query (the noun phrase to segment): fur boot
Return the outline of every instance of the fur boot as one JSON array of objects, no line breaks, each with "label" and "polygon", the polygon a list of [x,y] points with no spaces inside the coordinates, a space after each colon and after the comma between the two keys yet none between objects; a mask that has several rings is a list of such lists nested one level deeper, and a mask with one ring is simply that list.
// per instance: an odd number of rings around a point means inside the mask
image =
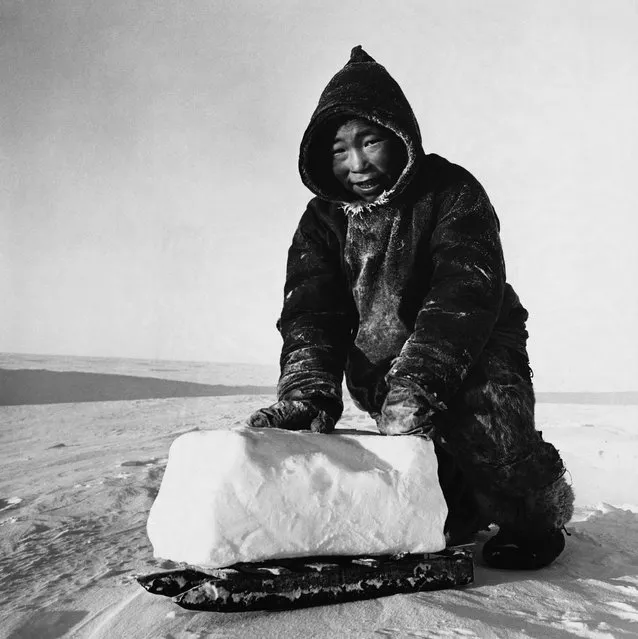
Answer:
[{"label": "fur boot", "polygon": [[561,528],[568,523],[573,515],[574,492],[563,476],[550,485],[540,489],[530,490],[523,496],[512,496],[494,493],[490,495],[482,494],[476,494],[479,508],[484,518],[488,518],[499,526],[518,531],[522,534],[533,537],[550,529]]},{"label": "fur boot", "polygon": [[487,541],[483,549],[483,557],[487,564],[495,568],[521,570],[541,568],[548,565],[557,558],[566,546],[562,530],[572,517],[574,497],[573,489],[562,476],[559,479],[543,489],[533,490],[523,497],[508,498],[480,495],[479,500],[481,510],[489,509],[495,521],[499,526],[499,533]]}]

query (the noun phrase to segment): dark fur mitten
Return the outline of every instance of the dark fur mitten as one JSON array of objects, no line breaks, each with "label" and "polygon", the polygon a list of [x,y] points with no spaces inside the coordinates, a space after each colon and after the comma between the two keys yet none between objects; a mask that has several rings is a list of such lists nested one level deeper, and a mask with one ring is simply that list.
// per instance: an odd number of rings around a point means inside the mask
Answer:
[{"label": "dark fur mitten", "polygon": [[264,428],[277,428],[289,430],[309,430],[320,433],[329,433],[334,430],[336,419],[321,407],[311,400],[282,400],[266,408],[261,409],[252,414],[247,421],[248,426]]}]

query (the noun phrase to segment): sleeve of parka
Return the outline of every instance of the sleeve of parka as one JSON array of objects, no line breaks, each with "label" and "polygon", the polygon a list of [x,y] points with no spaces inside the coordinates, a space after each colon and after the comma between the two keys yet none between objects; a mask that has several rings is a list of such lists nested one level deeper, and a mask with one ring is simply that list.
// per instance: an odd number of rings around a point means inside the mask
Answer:
[{"label": "sleeve of parka", "polygon": [[406,379],[417,384],[434,409],[444,409],[447,402],[456,392],[490,337],[500,312],[505,288],[505,267],[500,239],[498,218],[483,188],[470,173],[463,171],[461,183],[445,190],[438,211],[438,218],[430,240],[431,265],[432,269],[431,283],[417,316],[413,332],[406,342],[387,375],[387,381]]},{"label": "sleeve of parka", "polygon": [[280,363],[281,373],[278,385],[278,399],[320,399],[330,407],[330,411],[338,420],[343,409],[341,387],[346,356],[352,340],[354,306],[342,267],[341,247],[337,235],[320,213],[316,199],[310,202],[300,221],[288,253],[287,270],[282,313],[277,325],[283,339]]}]

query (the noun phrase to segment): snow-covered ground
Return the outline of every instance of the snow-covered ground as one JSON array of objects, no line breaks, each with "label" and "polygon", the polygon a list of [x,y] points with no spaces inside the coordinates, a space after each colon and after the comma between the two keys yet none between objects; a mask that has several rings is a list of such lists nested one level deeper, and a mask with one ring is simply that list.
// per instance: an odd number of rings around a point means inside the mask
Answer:
[{"label": "snow-covered ground", "polygon": [[[252,394],[274,383],[274,368],[266,367],[172,363],[0,356],[0,369],[31,369],[30,375],[7,372],[1,380],[6,389],[19,378],[23,399],[57,395],[68,403],[28,404],[0,407],[0,637],[42,639],[64,637],[194,639],[220,637],[638,637],[638,406],[567,404],[538,404],[537,421],[546,438],[556,444],[567,462],[578,500],[565,552],[550,568],[534,573],[496,571],[484,566],[477,552],[475,584],[461,589],[398,596],[333,606],[277,613],[218,614],[186,612],[163,598],[150,595],[134,582],[131,575],[161,569],[162,563],[153,559],[145,528],[148,512],[160,483],[170,443],[180,434],[196,429],[224,428],[243,421],[250,412],[271,402],[272,394]],[[127,375],[184,382],[184,386],[137,383],[138,399],[94,401],[104,396],[112,398],[129,383]],[[373,424],[348,403],[341,426],[369,429]],[[234,395],[192,396],[219,392],[218,384],[233,386]],[[54,377],[34,369],[58,371]]]}]

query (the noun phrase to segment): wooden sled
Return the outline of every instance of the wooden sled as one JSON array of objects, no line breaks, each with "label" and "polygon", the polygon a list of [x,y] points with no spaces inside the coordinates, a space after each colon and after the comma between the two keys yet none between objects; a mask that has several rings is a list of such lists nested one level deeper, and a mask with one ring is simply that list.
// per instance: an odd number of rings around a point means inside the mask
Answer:
[{"label": "wooden sled", "polygon": [[443,589],[466,585],[473,582],[473,562],[471,548],[458,546],[435,553],[392,556],[327,557],[284,559],[255,563],[236,564],[227,568],[210,570],[191,568],[136,576],[137,581],[149,592],[169,597],[180,606],[187,609],[223,612],[240,612],[256,610],[277,610],[298,608],[374,598],[396,594]]}]

